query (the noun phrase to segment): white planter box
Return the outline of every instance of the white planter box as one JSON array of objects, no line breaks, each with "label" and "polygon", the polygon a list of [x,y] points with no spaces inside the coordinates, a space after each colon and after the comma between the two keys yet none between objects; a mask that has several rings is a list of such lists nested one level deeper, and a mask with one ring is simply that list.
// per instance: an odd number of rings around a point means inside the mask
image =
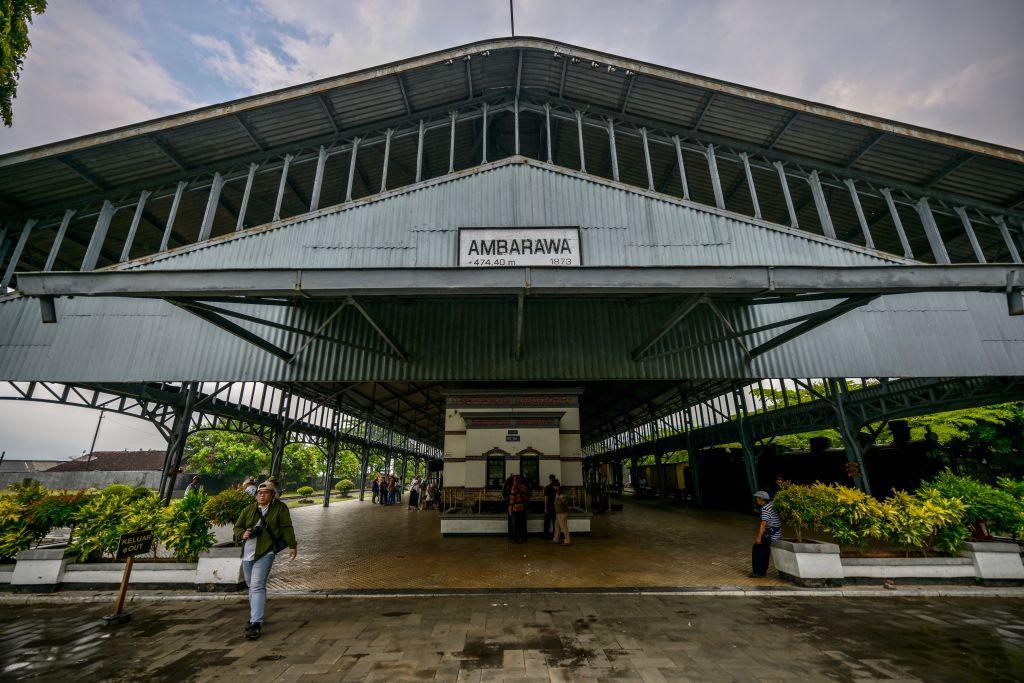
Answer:
[{"label": "white planter box", "polygon": [[841,585],[845,581],[883,581],[887,579],[903,579],[932,582],[1024,583],[1024,567],[1018,546],[1011,543],[981,542],[967,542],[961,557],[867,558],[841,558],[838,546],[833,543],[776,541],[772,545],[772,561],[782,577],[804,586]]},{"label": "white planter box", "polygon": [[1020,549],[1016,543],[994,542],[966,542],[963,556],[970,558],[974,565],[977,577],[986,582],[1013,582],[1024,581],[1024,564],[1021,559]]},{"label": "white planter box", "polygon": [[13,564],[6,564],[4,565],[0,565],[0,584],[10,584],[13,576],[15,565]]},{"label": "white planter box", "polygon": [[[129,586],[137,587],[142,586],[158,588],[194,587],[197,563],[171,562],[148,562],[135,560],[129,580]],[[97,588],[114,587],[120,585],[124,570],[124,562],[107,562],[103,563],[70,564],[66,567],[61,587],[74,588]]]},{"label": "white planter box", "polygon": [[976,575],[974,564],[968,557],[937,557],[903,558],[842,558],[842,565],[845,579],[876,579],[880,581],[887,579],[956,580],[968,579],[973,580]]},{"label": "white planter box", "polygon": [[800,543],[783,540],[773,541],[771,551],[773,564],[781,577],[803,586],[840,585],[844,576],[839,554],[840,550],[838,545],[810,540]]},{"label": "white planter box", "polygon": [[63,579],[70,558],[65,557],[65,548],[28,549],[17,554],[16,563],[12,573],[11,584],[12,589],[45,592],[55,591]]},{"label": "white planter box", "polygon": [[242,554],[243,548],[239,546],[229,546],[227,547],[215,547],[200,555],[194,578],[197,590],[202,591],[237,590],[244,585],[244,576],[242,570]]}]

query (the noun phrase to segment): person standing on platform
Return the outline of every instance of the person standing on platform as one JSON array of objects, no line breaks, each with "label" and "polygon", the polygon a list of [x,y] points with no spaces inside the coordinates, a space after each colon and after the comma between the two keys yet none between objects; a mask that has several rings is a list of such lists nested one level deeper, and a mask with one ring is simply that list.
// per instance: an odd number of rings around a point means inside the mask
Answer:
[{"label": "person standing on platform", "polygon": [[543,491],[544,514],[543,527],[543,539],[550,540],[554,537],[555,527],[555,500],[557,479],[553,474],[549,476],[549,482]]},{"label": "person standing on platform", "polygon": [[571,541],[568,524],[569,503],[560,483],[556,481],[554,488],[555,494],[554,498],[555,514],[555,525],[552,542],[557,544],[561,536],[561,545],[570,545]]},{"label": "person standing on platform", "polygon": [[234,526],[234,538],[236,543],[243,542],[242,561],[243,574],[249,590],[250,616],[244,632],[247,639],[256,639],[261,635],[266,601],[266,583],[276,555],[289,548],[292,560],[297,556],[297,545],[288,507],[276,498],[276,486],[268,480],[258,485],[255,502],[241,513]]},{"label": "person standing on platform", "polygon": [[377,503],[380,489],[380,484],[381,478],[379,474],[374,477],[371,483],[371,491],[372,495],[371,500],[372,503]]},{"label": "person standing on platform", "polygon": [[510,491],[509,504],[509,512],[512,519],[512,543],[518,543],[527,542],[527,503],[529,499],[529,490],[520,475],[514,475]]},{"label": "person standing on platform", "polygon": [[752,551],[752,578],[765,578],[768,568],[772,541],[782,539],[781,519],[770,500],[770,496],[766,491],[760,490],[753,495],[757,504],[760,508],[760,522]]},{"label": "person standing on platform", "polygon": [[418,511],[419,493],[420,479],[416,476],[410,485],[407,509]]}]

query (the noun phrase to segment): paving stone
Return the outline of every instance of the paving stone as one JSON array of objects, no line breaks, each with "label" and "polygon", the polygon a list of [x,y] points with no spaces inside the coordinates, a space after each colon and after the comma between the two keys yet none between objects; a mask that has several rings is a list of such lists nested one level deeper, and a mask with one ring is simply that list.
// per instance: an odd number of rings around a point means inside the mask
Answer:
[{"label": "paving stone", "polygon": [[[100,625],[100,618],[110,606],[94,604],[4,605],[0,629],[0,680],[64,680],[231,681],[257,677],[261,680],[443,681],[534,680],[734,681],[807,680],[1024,680],[1024,598],[905,598],[659,596],[654,595],[566,594],[401,597],[390,604],[409,615],[388,618],[373,600],[294,597],[277,601],[260,641],[243,640],[244,606],[220,602],[195,603],[137,602],[132,621],[114,630]],[[538,612],[552,616],[555,626],[536,622]],[[450,648],[453,635],[465,638],[459,648]],[[570,628],[585,616],[588,629]],[[419,619],[412,628],[405,621],[413,614]],[[466,627],[472,624],[488,623],[488,629]],[[919,619],[925,613],[936,621]]]},{"label": "paving stone", "polygon": [[[579,536],[570,549],[531,538],[526,544],[513,546],[503,537],[441,537],[438,513],[409,511],[400,505],[386,507],[356,500],[334,503],[331,507],[307,506],[291,511],[300,551],[297,558],[276,560],[268,583],[271,595],[279,590],[359,590],[484,588],[536,588],[768,586],[784,585],[777,577],[750,579],[750,538],[757,520],[747,515],[625,499],[623,513],[594,516],[591,536]],[[367,551],[367,529],[389,540],[389,546],[401,550],[382,554]],[[595,616],[586,609],[577,616]],[[396,611],[387,606],[381,612]]]}]

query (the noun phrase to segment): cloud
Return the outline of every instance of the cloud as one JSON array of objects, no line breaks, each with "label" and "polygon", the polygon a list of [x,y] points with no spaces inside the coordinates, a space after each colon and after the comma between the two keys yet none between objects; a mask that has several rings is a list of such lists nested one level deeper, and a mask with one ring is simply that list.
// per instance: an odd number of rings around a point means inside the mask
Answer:
[{"label": "cloud", "polygon": [[14,103],[14,127],[0,131],[0,151],[19,149],[123,125],[198,106],[185,85],[175,80],[152,56],[141,41],[132,34],[132,21],[137,15],[133,3],[105,6],[109,11],[80,2],[52,4],[46,13],[36,18],[30,32],[32,43],[20,81],[18,96]]},{"label": "cloud", "polygon": [[315,71],[304,63],[293,60],[282,60],[270,50],[258,44],[252,44],[239,53],[228,41],[211,35],[192,35],[191,42],[202,51],[201,59],[208,69],[222,79],[233,91],[241,93],[255,93],[268,91],[315,79]]}]

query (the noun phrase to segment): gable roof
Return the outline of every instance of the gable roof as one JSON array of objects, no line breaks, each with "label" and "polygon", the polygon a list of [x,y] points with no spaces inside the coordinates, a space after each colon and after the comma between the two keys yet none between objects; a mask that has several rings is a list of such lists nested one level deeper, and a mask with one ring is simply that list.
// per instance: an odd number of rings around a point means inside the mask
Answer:
[{"label": "gable roof", "polygon": [[464,106],[500,93],[542,94],[593,111],[620,112],[673,127],[769,149],[799,158],[865,171],[893,181],[926,185],[934,178],[934,188],[1010,210],[1024,200],[1024,151],[808,101],[543,38],[517,37],[480,41],[363,70],[0,156],[0,213],[20,213],[108,190],[167,178],[184,170],[216,166],[258,152],[358,133],[361,129],[414,115]]},{"label": "gable roof", "polygon": [[140,450],[126,451],[95,451],[89,454],[56,465],[48,470],[55,472],[84,471],[142,471],[161,470],[164,464],[165,452],[158,450]]}]

